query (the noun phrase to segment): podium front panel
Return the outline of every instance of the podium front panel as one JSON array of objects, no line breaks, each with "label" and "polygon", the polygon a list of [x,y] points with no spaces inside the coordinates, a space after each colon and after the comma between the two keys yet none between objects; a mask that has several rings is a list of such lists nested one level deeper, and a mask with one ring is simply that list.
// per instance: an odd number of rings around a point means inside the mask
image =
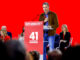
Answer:
[{"label": "podium front panel", "polygon": [[30,50],[31,51],[37,51],[41,54],[43,54],[43,22],[42,21],[38,22],[40,21],[35,22],[37,21],[33,22],[25,22],[24,25],[25,23],[24,30],[25,28],[24,37],[24,43],[25,47],[29,53]]}]

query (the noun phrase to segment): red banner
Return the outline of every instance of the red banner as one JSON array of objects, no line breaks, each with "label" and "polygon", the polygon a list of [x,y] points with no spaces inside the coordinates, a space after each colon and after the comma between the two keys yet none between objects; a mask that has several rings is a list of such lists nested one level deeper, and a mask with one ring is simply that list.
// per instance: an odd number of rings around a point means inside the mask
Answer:
[{"label": "red banner", "polygon": [[25,22],[25,28],[24,26],[25,31],[24,35],[25,34],[24,38],[24,42],[25,46],[26,47],[28,52],[31,51],[35,51],[33,50],[40,52],[38,53],[43,54],[43,22],[35,21],[37,22]]}]

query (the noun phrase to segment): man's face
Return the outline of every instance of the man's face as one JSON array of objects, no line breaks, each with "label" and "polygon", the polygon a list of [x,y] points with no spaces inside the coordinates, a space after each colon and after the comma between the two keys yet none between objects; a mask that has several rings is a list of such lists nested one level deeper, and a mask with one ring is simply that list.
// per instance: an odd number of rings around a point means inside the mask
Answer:
[{"label": "man's face", "polygon": [[49,9],[49,6],[47,5],[43,5],[43,11],[46,13],[48,13]]}]

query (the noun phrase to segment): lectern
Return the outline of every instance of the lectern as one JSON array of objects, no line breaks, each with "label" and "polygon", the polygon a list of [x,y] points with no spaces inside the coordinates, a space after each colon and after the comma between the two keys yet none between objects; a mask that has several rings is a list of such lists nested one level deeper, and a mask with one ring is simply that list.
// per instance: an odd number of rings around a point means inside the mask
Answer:
[{"label": "lectern", "polygon": [[[28,21],[30,22],[25,22],[24,25],[25,32],[24,33],[24,43],[25,47],[29,53],[30,50],[31,51],[35,51],[33,50],[38,51],[42,56],[43,54],[43,21]],[[43,60],[43,58],[41,59]]]}]

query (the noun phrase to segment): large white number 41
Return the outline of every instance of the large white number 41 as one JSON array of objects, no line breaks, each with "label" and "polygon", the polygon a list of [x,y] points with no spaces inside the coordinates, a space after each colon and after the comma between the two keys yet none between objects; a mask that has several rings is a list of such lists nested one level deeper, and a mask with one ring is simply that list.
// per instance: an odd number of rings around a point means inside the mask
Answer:
[{"label": "large white number 41", "polygon": [[29,38],[33,40],[38,40],[38,32],[33,32],[31,33]]}]

